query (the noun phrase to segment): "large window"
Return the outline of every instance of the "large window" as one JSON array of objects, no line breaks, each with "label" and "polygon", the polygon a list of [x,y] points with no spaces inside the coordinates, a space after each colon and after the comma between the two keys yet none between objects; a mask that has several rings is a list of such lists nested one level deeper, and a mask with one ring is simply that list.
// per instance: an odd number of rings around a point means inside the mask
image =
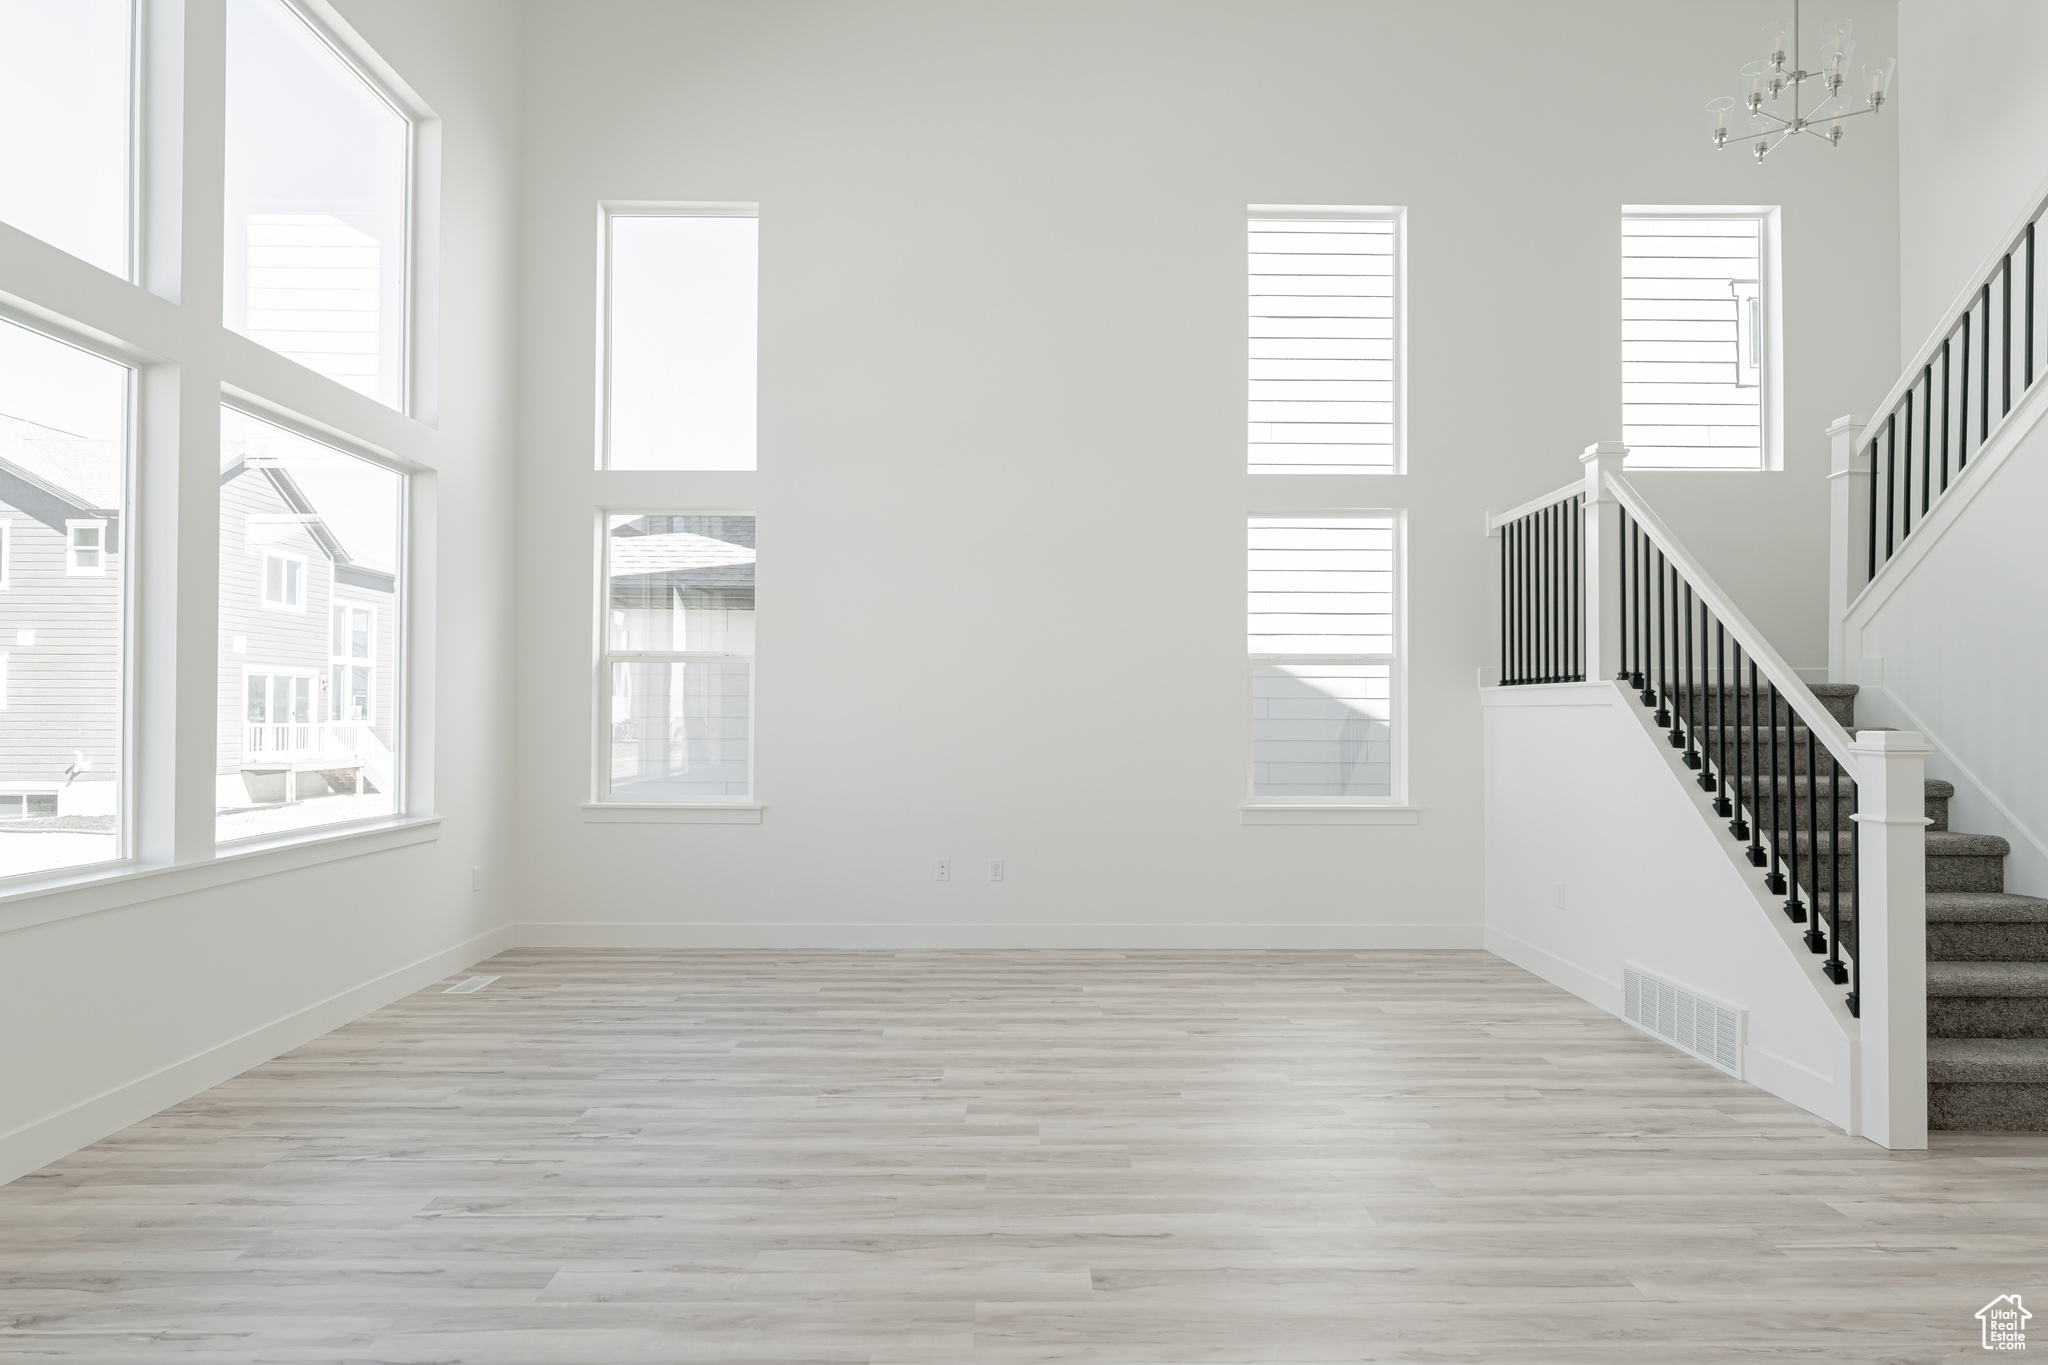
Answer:
[{"label": "large window", "polygon": [[740,802],[752,797],[751,733],[755,606],[755,517],[735,514],[613,514],[605,523],[606,603],[601,796],[623,802]]},{"label": "large window", "polygon": [[131,120],[133,0],[0,0],[0,59],[5,62],[0,80],[0,220],[118,276],[130,275],[131,208]]},{"label": "large window", "polygon": [[623,470],[753,470],[756,466],[757,257],[758,221],[752,208],[611,209],[606,218],[605,422],[602,437],[604,467]]},{"label": "large window", "polygon": [[397,814],[400,739],[395,627],[401,595],[405,477],[387,468],[230,408],[224,409],[220,495],[220,724],[216,781],[216,835],[222,842]]},{"label": "large window", "polygon": [[1248,459],[1250,472],[1274,474],[1398,473],[1402,470],[1401,281],[1401,214],[1395,210],[1254,209],[1249,220],[1249,322]]},{"label": "large window", "polygon": [[1623,435],[1630,467],[1751,470],[1773,467],[1775,387],[1773,344],[1775,286],[1770,273],[1769,214],[1755,209],[1721,213],[1643,209],[1626,213],[1623,220]]},{"label": "large window", "polygon": [[404,407],[408,192],[411,122],[283,0],[228,0],[224,319],[226,325],[300,364],[393,407]]},{"label": "large window", "polygon": [[0,593],[0,640],[11,641],[0,682],[0,878],[108,861],[123,857],[124,581],[129,394],[131,370],[15,324],[0,323],[0,518],[7,520],[5,593]]},{"label": "large window", "polygon": [[1256,802],[1389,804],[1399,791],[1398,728],[1398,518],[1392,515],[1252,516],[1248,526],[1248,634],[1253,700],[1251,793]]}]

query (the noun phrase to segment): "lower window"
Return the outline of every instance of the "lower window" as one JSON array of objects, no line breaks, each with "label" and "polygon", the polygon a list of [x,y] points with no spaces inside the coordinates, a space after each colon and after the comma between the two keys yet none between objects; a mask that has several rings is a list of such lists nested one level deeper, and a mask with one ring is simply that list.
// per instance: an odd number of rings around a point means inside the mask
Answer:
[{"label": "lower window", "polygon": [[398,814],[400,732],[396,633],[401,586],[405,477],[393,470],[232,409],[225,409],[220,494],[220,725],[216,782],[216,836],[223,843]]},{"label": "lower window", "polygon": [[1399,793],[1397,702],[1398,522],[1392,515],[1253,517],[1248,524],[1248,626],[1253,707],[1251,793],[1255,801],[1343,804],[1390,804]]}]

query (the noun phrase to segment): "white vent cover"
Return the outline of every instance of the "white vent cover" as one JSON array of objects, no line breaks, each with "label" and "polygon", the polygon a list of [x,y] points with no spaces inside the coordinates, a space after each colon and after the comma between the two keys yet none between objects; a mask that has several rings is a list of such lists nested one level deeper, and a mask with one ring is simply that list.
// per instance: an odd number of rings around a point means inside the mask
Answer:
[{"label": "white vent cover", "polygon": [[499,979],[499,975],[474,976],[448,988],[444,993],[473,993]]},{"label": "white vent cover", "polygon": [[1674,985],[1630,965],[1624,965],[1624,1017],[1641,1028],[1696,1055],[1732,1075],[1740,1077],[1743,1012]]}]

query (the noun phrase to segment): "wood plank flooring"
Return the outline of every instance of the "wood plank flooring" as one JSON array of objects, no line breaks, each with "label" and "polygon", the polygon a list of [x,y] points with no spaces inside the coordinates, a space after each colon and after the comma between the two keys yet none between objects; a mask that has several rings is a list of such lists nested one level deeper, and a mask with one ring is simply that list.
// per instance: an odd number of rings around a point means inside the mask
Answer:
[{"label": "wood plank flooring", "polygon": [[2048,1135],[1938,1134],[1932,1152],[1891,1155],[1706,1067],[1486,953],[1470,952],[676,952],[516,950],[473,970],[502,978],[473,996],[424,991],[0,1190],[0,1360],[604,1365],[608,1362],[996,1363],[1945,1361],[1982,1358],[1974,1313],[1996,1294],[2020,1292],[2048,1326]]}]

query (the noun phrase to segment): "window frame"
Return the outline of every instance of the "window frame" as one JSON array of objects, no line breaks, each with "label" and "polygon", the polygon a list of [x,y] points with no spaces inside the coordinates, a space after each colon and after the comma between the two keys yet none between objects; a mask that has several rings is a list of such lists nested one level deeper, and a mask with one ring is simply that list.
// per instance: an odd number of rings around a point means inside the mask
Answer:
[{"label": "window frame", "polygon": [[[359,718],[330,714],[326,723],[375,725],[377,712],[375,685],[376,681],[378,610],[375,604],[336,600],[330,588],[330,650],[328,669],[332,687],[332,675],[338,670],[364,667],[369,673],[366,714]],[[367,636],[368,653],[360,662],[348,654],[335,654],[332,649],[332,625],[337,614],[363,612],[370,618]],[[340,708],[339,695],[330,695],[327,708],[331,714]]]},{"label": "window frame", "polygon": [[[1763,309],[1758,332],[1764,353],[1759,369],[1759,451],[1756,465],[1715,467],[1694,465],[1652,464],[1628,455],[1624,462],[1625,469],[1709,475],[1784,471],[1782,243],[1780,205],[1653,205],[1623,204],[1618,225],[1624,231],[1631,219],[1697,219],[1752,220],[1758,223],[1758,273],[1756,281],[1735,281],[1753,284]],[[1740,311],[1738,303],[1738,354],[1742,343]],[[1617,337],[1625,320],[1617,313]],[[1625,266],[1617,270],[1617,281],[1624,279]],[[1622,414],[1626,414],[1625,389]]]},{"label": "window frame", "polygon": [[611,458],[613,242],[613,220],[623,217],[684,218],[723,217],[761,219],[760,203],[743,201],[651,201],[607,200],[598,202],[598,264],[596,340],[596,396],[595,467],[598,471],[634,474],[750,474],[758,471],[760,464],[758,420],[759,396],[759,280],[756,276],[756,315],[757,337],[755,356],[757,422],[753,465],[747,470],[638,469],[614,470]]},{"label": "window frame", "polygon": [[[1373,478],[1408,474],[1407,299],[1408,213],[1407,206],[1271,205],[1252,204],[1246,207],[1245,226],[1262,221],[1336,221],[1389,222],[1392,226],[1393,250],[1391,329],[1392,450],[1389,468],[1335,468],[1325,471],[1265,468],[1251,463],[1247,449],[1245,464],[1247,474],[1260,477],[1348,477]],[[1248,243],[1244,262],[1248,309],[1250,265]],[[1249,424],[1249,398],[1247,390],[1246,415]],[[1249,344],[1246,375],[1249,382]],[[1249,343],[1249,317],[1247,312],[1247,339]]]},{"label": "window frame", "polygon": [[[1249,534],[1252,521],[1291,519],[1387,519],[1392,537],[1391,604],[1391,653],[1245,653],[1243,721],[1244,763],[1243,812],[1409,812],[1409,800],[1407,576],[1407,509],[1343,507],[1252,509],[1244,513],[1247,596],[1249,592]],[[1319,663],[1368,665],[1381,664],[1388,666],[1390,790],[1385,797],[1326,796],[1264,796],[1256,794],[1255,703],[1254,678],[1260,665]],[[1246,634],[1241,620],[1240,639]]]},{"label": "window frame", "polygon": [[[596,562],[593,779],[591,805],[602,808],[684,810],[758,810],[757,750],[759,653],[757,597],[755,649],[751,652],[614,650],[610,645],[611,547],[610,521],[619,517],[668,516],[722,516],[754,518],[758,538],[759,514],[755,510],[734,508],[604,507],[598,510],[595,523],[597,537]],[[612,794],[613,665],[634,662],[745,662],[748,666],[747,719],[747,792],[743,795],[651,797],[623,797]],[[758,548],[756,557],[758,593]]]},{"label": "window frame", "polygon": [[[106,575],[106,562],[109,551],[107,531],[109,520],[104,518],[66,518],[65,523],[65,576],[70,577],[102,577]],[[78,561],[78,554],[88,548],[77,544],[77,533],[82,530],[95,531],[99,542],[89,549],[100,557],[94,567],[82,567]]]},{"label": "window frame", "polygon": [[[263,548],[258,551],[263,561],[261,572],[263,584],[262,606],[264,610],[283,611],[304,614],[310,563],[304,556]],[[280,593],[295,582],[297,590],[295,597],[285,596],[275,601],[269,597],[269,568],[273,560],[284,566],[280,574]],[[299,571],[295,579],[287,570],[295,564]]]}]

